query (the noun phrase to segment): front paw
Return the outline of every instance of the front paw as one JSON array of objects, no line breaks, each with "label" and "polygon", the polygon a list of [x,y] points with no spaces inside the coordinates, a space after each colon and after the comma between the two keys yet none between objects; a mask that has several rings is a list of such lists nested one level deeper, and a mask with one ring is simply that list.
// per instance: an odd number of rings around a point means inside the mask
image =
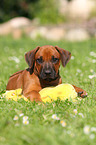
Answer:
[{"label": "front paw", "polygon": [[86,95],[88,95],[86,91],[79,91],[78,94],[79,97],[84,98],[88,96]]},{"label": "front paw", "polygon": [[34,101],[37,102],[42,102],[40,94],[36,91],[34,90],[30,92],[23,95],[26,97],[32,102]]}]

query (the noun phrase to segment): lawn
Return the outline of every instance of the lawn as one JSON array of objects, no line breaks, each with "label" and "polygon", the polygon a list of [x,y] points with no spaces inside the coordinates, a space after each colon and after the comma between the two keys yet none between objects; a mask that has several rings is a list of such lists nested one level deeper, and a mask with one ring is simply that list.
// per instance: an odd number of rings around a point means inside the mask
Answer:
[{"label": "lawn", "polygon": [[[59,100],[51,103],[42,104],[38,104],[34,102],[26,102],[23,100],[19,100],[18,102],[12,101],[7,101],[4,99],[0,99],[0,145],[83,145],[81,144],[88,145],[96,145],[96,78],[93,76],[96,72],[96,40],[90,40],[82,42],[73,42],[75,43],[62,41],[57,42],[49,41],[40,39],[33,41],[27,38],[23,38],[19,40],[14,40],[5,36],[4,38],[0,38],[0,95],[6,89],[6,85],[8,81],[9,76],[19,70],[24,69],[28,67],[24,59],[24,54],[28,51],[35,48],[36,46],[49,45],[57,45],[62,48],[69,50],[73,54],[71,59],[65,68],[60,67],[60,73],[62,77],[63,83],[68,83],[73,84],[86,90],[88,94],[88,97],[80,101],[73,103],[67,101],[63,102]],[[55,119],[54,120],[54,115],[55,114]]]}]

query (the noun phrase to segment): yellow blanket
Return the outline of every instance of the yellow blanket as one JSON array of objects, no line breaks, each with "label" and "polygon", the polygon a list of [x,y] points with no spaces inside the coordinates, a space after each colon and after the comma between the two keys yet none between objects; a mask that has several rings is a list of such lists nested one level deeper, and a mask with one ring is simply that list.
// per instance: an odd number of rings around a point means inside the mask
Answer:
[{"label": "yellow blanket", "polygon": [[[67,99],[71,101],[75,101],[77,96],[77,93],[72,85],[68,84],[61,84],[55,87],[48,87],[43,89],[39,92],[41,96],[42,101],[46,103],[47,102],[51,102],[55,100],[57,100],[57,98],[58,98],[64,101],[65,100]],[[3,94],[6,99],[8,100],[12,100],[16,101],[22,98],[26,101],[28,101],[28,99],[23,95],[22,94],[22,90],[20,87],[19,89],[7,91]]]}]

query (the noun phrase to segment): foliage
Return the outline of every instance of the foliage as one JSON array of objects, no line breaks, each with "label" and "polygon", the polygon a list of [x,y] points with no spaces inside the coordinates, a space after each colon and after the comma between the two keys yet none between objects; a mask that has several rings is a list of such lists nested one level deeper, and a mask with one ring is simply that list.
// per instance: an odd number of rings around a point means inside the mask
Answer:
[{"label": "foliage", "polygon": [[[4,1],[0,0],[0,22],[3,22],[9,20],[11,18],[18,16],[22,16],[29,17],[30,19],[30,14],[28,10],[28,8],[31,2],[33,4],[32,7],[34,7],[34,3],[38,2],[38,0],[16,0],[18,1],[8,0],[9,1],[3,0]],[[31,17],[32,19],[34,16],[34,14],[32,14]]]},{"label": "foliage", "polygon": [[[67,100],[64,102],[58,100],[52,103],[40,104],[33,102],[27,102],[20,100],[17,102],[11,101],[7,101],[1,98],[0,101],[0,145],[18,145],[16,144],[24,145],[33,145],[31,144],[48,145],[50,144],[55,145],[83,145],[81,144],[88,145],[96,145],[96,115],[95,117],[96,111],[96,78],[90,79],[89,75],[94,75],[96,71],[95,63],[96,57],[95,59],[96,51],[96,40],[91,40],[83,42],[74,42],[74,43],[62,41],[55,42],[46,40],[38,39],[36,41],[26,38],[19,40],[14,40],[10,38],[6,37],[0,39],[0,80],[0,89],[1,95],[4,90],[8,81],[9,76],[19,70],[24,69],[27,67],[24,57],[25,52],[29,51],[37,46],[47,45],[53,45],[53,46],[57,45],[62,48],[64,48],[68,50],[72,53],[72,57],[71,61],[67,65],[65,69],[61,66],[60,70],[63,82],[64,83],[68,83],[73,84],[84,89],[88,92],[88,97],[76,103],[68,102]],[[55,120],[54,116],[57,116]],[[27,118],[26,120],[23,118]]]},{"label": "foliage", "polygon": [[8,0],[9,1],[4,0],[2,1],[0,0],[1,1],[0,4],[0,22],[3,22],[15,17],[20,16],[22,16],[32,19],[36,17],[37,18],[39,18],[41,23],[56,23],[64,21],[63,19],[62,21],[62,16],[59,14],[58,9],[58,4],[56,4],[56,0],[46,0],[48,1],[44,0],[16,0],[18,1]]},{"label": "foliage", "polygon": [[[46,24],[49,23],[58,23],[63,22],[66,18],[63,17],[65,16],[60,15],[58,11],[58,2],[57,4],[56,1],[56,0],[47,0],[47,3],[45,0],[42,0],[38,1],[38,5],[36,2],[35,5],[33,12],[34,10],[35,12],[35,17],[38,17],[40,19],[40,23]],[[29,8],[30,14],[32,14],[32,10],[31,7],[32,7],[31,4]],[[58,0],[57,1],[57,2],[59,1]]]}]

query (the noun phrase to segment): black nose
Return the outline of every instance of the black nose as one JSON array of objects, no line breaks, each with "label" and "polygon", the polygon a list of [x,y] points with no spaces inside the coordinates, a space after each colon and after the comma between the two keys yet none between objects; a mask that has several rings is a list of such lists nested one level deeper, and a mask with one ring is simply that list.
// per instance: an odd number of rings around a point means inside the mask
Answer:
[{"label": "black nose", "polygon": [[45,74],[48,75],[52,74],[51,73],[51,70],[45,70]]}]

